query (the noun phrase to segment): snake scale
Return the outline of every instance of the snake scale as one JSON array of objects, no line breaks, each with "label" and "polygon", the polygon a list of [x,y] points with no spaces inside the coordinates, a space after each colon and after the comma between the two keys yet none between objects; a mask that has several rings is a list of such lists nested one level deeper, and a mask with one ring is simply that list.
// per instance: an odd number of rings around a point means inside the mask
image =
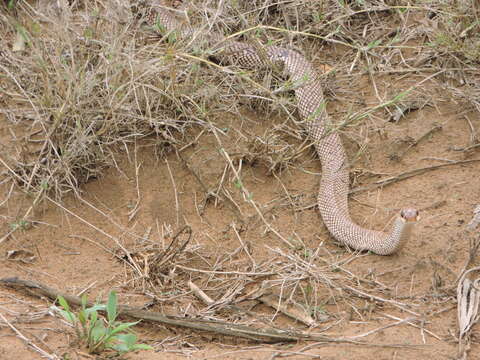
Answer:
[{"label": "snake scale", "polygon": [[[280,63],[294,85],[298,110],[305,124],[306,130],[313,142],[322,165],[322,173],[318,198],[318,207],[322,218],[331,235],[340,242],[360,251],[367,250],[380,255],[388,255],[397,252],[409,239],[412,229],[418,218],[418,210],[411,208],[402,209],[396,218],[390,232],[384,232],[366,229],[353,222],[349,214],[348,203],[349,181],[348,161],[344,147],[337,131],[331,131],[334,127],[327,113],[319,76],[310,63],[298,52],[278,46],[266,46],[259,49],[249,44],[228,39],[223,39],[218,35],[209,32],[204,37],[214,43],[215,58],[225,64],[234,64],[244,68],[255,69]],[[147,22],[151,25],[158,25],[164,32],[175,32],[180,38],[192,38],[199,35],[199,31],[176,18],[172,12],[161,6],[153,6],[147,17]]]}]

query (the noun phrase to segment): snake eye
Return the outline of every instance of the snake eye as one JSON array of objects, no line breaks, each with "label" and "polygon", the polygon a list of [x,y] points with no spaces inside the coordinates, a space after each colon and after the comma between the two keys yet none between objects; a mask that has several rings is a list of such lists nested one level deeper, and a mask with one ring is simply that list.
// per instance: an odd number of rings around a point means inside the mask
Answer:
[{"label": "snake eye", "polygon": [[419,211],[416,209],[410,208],[406,208],[408,209],[402,209],[400,214],[402,218],[406,220],[408,222],[414,222],[418,220],[419,216]]}]

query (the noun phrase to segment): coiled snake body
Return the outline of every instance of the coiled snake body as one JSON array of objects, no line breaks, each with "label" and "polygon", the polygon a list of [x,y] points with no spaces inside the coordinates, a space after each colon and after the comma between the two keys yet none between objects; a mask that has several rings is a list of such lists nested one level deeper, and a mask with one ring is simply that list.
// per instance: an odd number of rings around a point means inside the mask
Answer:
[{"label": "coiled snake body", "polygon": [[[347,157],[342,143],[337,131],[331,131],[333,125],[327,114],[321,86],[318,75],[307,60],[300,53],[284,48],[270,45],[261,51],[250,45],[232,40],[223,41],[218,35],[208,34],[209,38],[217,43],[214,48],[215,52],[215,57],[223,63],[236,64],[242,67],[253,69],[266,66],[270,66],[274,63],[282,63],[294,86],[298,109],[301,116],[305,121],[306,130],[313,141],[317,152],[322,164],[322,174],[318,199],[318,205],[323,221],[334,238],[343,243],[357,250],[368,250],[380,255],[387,255],[395,253],[404,245],[410,236],[412,228],[418,218],[418,211],[414,209],[403,209],[395,220],[392,228],[389,233],[362,228],[351,220],[348,207],[349,178]],[[174,31],[183,38],[191,37],[196,33],[194,28],[180,22],[168,11],[161,7],[152,9],[149,16],[149,24],[157,24],[168,32]]]}]

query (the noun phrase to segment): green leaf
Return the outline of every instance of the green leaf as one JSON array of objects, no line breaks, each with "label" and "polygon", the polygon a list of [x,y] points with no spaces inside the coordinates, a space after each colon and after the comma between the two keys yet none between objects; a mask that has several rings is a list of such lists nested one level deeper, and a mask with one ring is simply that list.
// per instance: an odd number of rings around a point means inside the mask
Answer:
[{"label": "green leaf", "polygon": [[57,299],[57,300],[62,307],[67,311],[70,311],[70,308],[68,303],[63,296],[59,296]]},{"label": "green leaf", "polygon": [[321,12],[317,12],[313,14],[314,21],[317,22],[321,22],[323,20],[324,16]]},{"label": "green leaf", "polygon": [[77,319],[74,313],[67,311],[59,309],[56,310],[67,320],[67,321],[73,325],[77,322]]},{"label": "green leaf", "polygon": [[163,34],[164,33],[167,31],[166,27],[161,24],[158,19],[157,19],[155,24],[156,28],[159,32]]},{"label": "green leaf", "polygon": [[373,41],[368,44],[367,46],[367,50],[369,50],[373,48],[378,46],[381,42],[381,40],[379,39],[374,41]]},{"label": "green leaf", "polygon": [[107,314],[108,322],[112,324],[115,320],[117,316],[117,297],[116,292],[112,291],[111,291],[109,295],[107,306]]},{"label": "green leaf", "polygon": [[92,325],[95,326],[96,322],[97,324],[98,317],[98,313],[95,311],[90,313],[91,317],[90,315],[90,320]]},{"label": "green leaf", "polygon": [[87,321],[87,317],[84,310],[80,310],[82,311],[79,311],[78,316],[79,320],[82,325],[85,325]]},{"label": "green leaf", "polygon": [[86,308],[87,300],[87,296],[85,293],[82,295],[81,302],[82,309],[85,309]]},{"label": "green leaf", "polygon": [[60,296],[56,299],[59,303],[65,310],[55,307],[56,310],[69,322],[74,325],[77,321],[77,317],[75,315],[70,309],[68,302],[66,301],[64,297]]},{"label": "green leaf", "polygon": [[94,33],[93,29],[89,28],[86,28],[84,31],[84,37],[88,39],[89,39],[93,38],[94,34]]},{"label": "green leaf", "polygon": [[95,324],[90,334],[90,338],[88,339],[89,343],[90,344],[95,346],[97,344],[106,337],[107,330],[100,319]]},{"label": "green leaf", "polygon": [[150,346],[145,344],[136,344],[137,338],[138,337],[134,334],[120,334],[115,337],[116,340],[121,342],[112,346],[111,347],[111,348],[120,352],[125,352],[137,350],[153,350],[153,347]]},{"label": "green leaf", "polygon": [[409,94],[411,92],[407,89],[406,91],[401,92],[390,100],[391,101],[388,101],[386,105],[389,105],[398,102],[403,98]]},{"label": "green leaf", "polygon": [[[139,321],[126,323],[116,322],[115,320],[118,315],[117,308],[117,295],[114,291],[110,291],[107,305],[101,304],[95,304],[87,309],[87,299],[86,295],[82,296],[81,303],[82,308],[77,315],[70,310],[70,306],[63,296],[58,297],[57,301],[63,309],[55,306],[51,306],[54,310],[59,312],[65,319],[74,325],[79,339],[85,341],[90,353],[98,353],[108,348],[110,348],[122,353],[134,350],[146,350],[153,349],[151,346],[143,344],[136,344],[137,336],[133,333],[128,331],[129,328],[139,323]],[[107,312],[108,325],[106,326],[105,318],[100,318],[98,313],[99,309]],[[80,321],[82,326],[80,330],[77,321]]]},{"label": "green leaf", "polygon": [[106,306],[101,304],[96,304],[98,305],[93,305],[92,307],[84,309],[87,319],[91,314],[98,311],[104,311],[106,310]]},{"label": "green leaf", "polygon": [[177,40],[177,33],[174,31],[173,31],[169,33],[167,37],[167,42],[171,44],[174,44]]},{"label": "green leaf", "polygon": [[136,335],[131,333],[126,333],[128,334],[120,334],[116,336],[116,339],[124,344],[129,348],[135,344],[137,340],[137,336]]},{"label": "green leaf", "polygon": [[126,330],[127,329],[139,323],[139,321],[135,322],[125,323],[122,323],[120,324],[110,331],[110,336],[112,336]]},{"label": "green leaf", "polygon": [[31,28],[32,32],[36,33],[34,34],[39,34],[41,30],[41,27],[39,23],[35,22],[33,24],[32,22]]},{"label": "green leaf", "polygon": [[154,348],[152,346],[145,344],[135,344],[129,349],[132,350],[153,350]]},{"label": "green leaf", "polygon": [[127,346],[129,345],[122,343],[118,343],[120,344],[116,344],[108,346],[108,347],[121,353],[125,353],[131,351],[131,346]]}]

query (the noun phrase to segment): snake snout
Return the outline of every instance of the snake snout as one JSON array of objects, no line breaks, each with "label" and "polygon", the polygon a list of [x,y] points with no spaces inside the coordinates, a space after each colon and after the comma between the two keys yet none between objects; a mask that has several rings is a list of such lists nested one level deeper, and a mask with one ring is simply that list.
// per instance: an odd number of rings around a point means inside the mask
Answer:
[{"label": "snake snout", "polygon": [[405,208],[407,209],[402,209],[400,214],[403,219],[408,222],[416,222],[419,218],[419,212],[417,209],[411,208]]}]

